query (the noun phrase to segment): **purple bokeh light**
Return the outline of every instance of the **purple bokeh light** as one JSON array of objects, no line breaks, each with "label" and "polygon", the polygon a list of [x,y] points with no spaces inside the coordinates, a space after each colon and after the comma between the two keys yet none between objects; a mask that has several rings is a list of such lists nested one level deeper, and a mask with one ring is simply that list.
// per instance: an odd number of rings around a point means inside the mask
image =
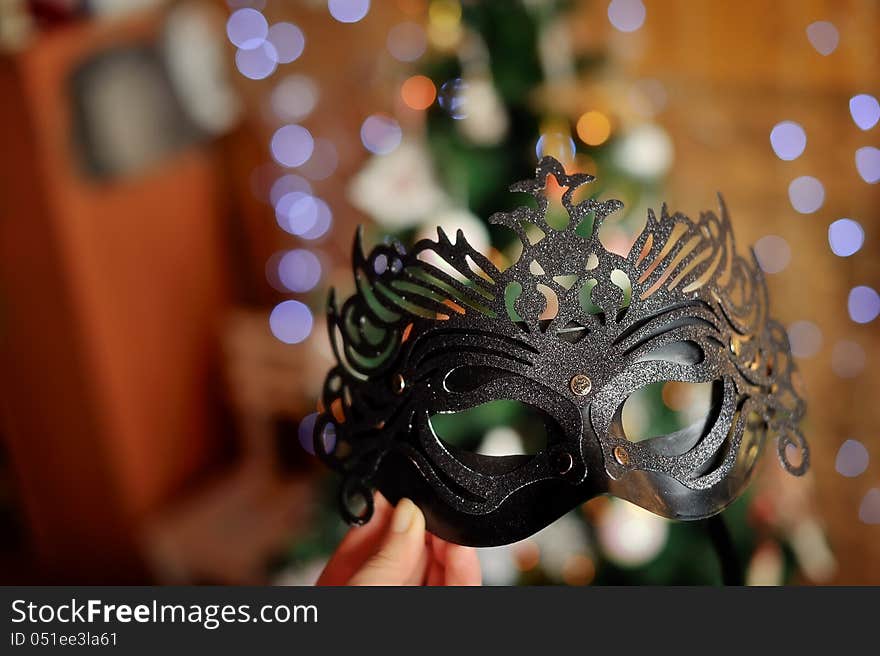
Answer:
[{"label": "purple bokeh light", "polygon": [[277,63],[284,64],[291,63],[300,57],[304,50],[305,44],[305,38],[301,29],[292,23],[284,22],[272,25],[268,30],[268,41],[272,43],[277,53]]},{"label": "purple bokeh light", "polygon": [[274,159],[283,166],[290,167],[296,167],[302,165],[311,157],[314,146],[314,140],[310,132],[300,125],[292,124],[283,126],[276,131],[272,138],[270,147]]},{"label": "purple bokeh light", "polygon": [[313,435],[318,413],[311,413],[303,418],[298,427],[298,439],[303,449],[311,455],[315,455],[314,444],[314,439]]},{"label": "purple bokeh light", "polygon": [[235,60],[237,69],[243,76],[253,80],[260,80],[268,77],[277,69],[277,53],[274,46],[269,41],[264,41],[252,49],[239,49],[236,53]]},{"label": "purple bokeh light", "polygon": [[771,146],[776,154],[781,160],[788,161],[796,159],[804,152],[807,141],[807,136],[802,126],[795,122],[791,121],[784,121],[775,125],[772,129],[770,135]]},{"label": "purple bokeh light", "polygon": [[330,14],[338,21],[344,23],[354,23],[363,19],[369,11],[370,7],[370,0],[328,0],[327,4]]},{"label": "purple bokeh light", "polygon": [[850,292],[848,298],[848,311],[851,318],[854,322],[862,324],[871,323],[880,313],[880,294],[872,288],[867,286],[856,286]]},{"label": "purple bokeh light", "polygon": [[867,492],[863,498],[859,508],[859,518],[863,523],[873,525],[880,524],[880,488],[872,488]]},{"label": "purple bokeh light", "polygon": [[227,20],[226,30],[229,40],[237,47],[246,50],[251,50],[256,48],[264,42],[268,34],[268,24],[262,13],[252,8],[244,8],[233,12]]},{"label": "purple bokeh light", "polygon": [[646,15],[646,10],[642,0],[611,0],[608,6],[607,13],[610,23],[618,30],[624,32],[631,32],[637,30],[643,25]]},{"label": "purple bokeh light", "polygon": [[833,253],[841,257],[847,257],[852,255],[859,251],[863,245],[865,236],[864,231],[861,226],[857,221],[846,218],[842,218],[831,223],[828,230],[828,239],[830,247]]},{"label": "purple bokeh light", "polygon": [[869,462],[869,453],[863,444],[857,440],[847,439],[840,447],[835,462],[835,468],[837,472],[843,476],[852,478],[860,475],[867,469]]},{"label": "purple bokeh light", "polygon": [[876,97],[866,94],[858,94],[850,99],[849,104],[850,112],[854,122],[862,130],[868,130],[874,127],[880,120],[880,104]]},{"label": "purple bokeh light", "polygon": [[322,270],[320,260],[313,252],[303,249],[295,249],[287,252],[281,257],[278,266],[278,276],[281,282],[288,290],[298,293],[308,292],[315,288],[321,278]]},{"label": "purple bokeh light", "polygon": [[363,123],[360,134],[363,145],[372,153],[382,155],[392,152],[400,145],[402,138],[402,131],[397,121],[389,116],[378,114],[370,115]]},{"label": "purple bokeh light", "polygon": [[315,226],[318,218],[318,204],[311,194],[298,191],[294,191],[284,195],[275,206],[276,219],[280,227],[288,233],[300,236],[307,232]]},{"label": "purple bokeh light", "polygon": [[277,179],[272,185],[269,194],[269,198],[273,207],[277,206],[282,197],[292,192],[299,192],[311,194],[312,189],[310,183],[304,178],[295,174],[286,174]]},{"label": "purple bokeh light", "polygon": [[855,154],[855,161],[858,172],[864,181],[870,184],[874,184],[880,181],[880,149],[870,146],[866,146],[858,149]]},{"label": "purple bokeh light", "polygon": [[310,335],[313,325],[313,317],[311,312],[305,304],[294,300],[289,300],[279,303],[271,312],[269,318],[270,330],[277,339],[287,344],[294,344],[302,342]]},{"label": "purple bokeh light", "polygon": [[316,240],[324,236],[331,227],[333,215],[327,203],[323,200],[316,197],[315,201],[317,208],[317,213],[314,224],[307,230],[299,235],[302,239],[309,240]]}]

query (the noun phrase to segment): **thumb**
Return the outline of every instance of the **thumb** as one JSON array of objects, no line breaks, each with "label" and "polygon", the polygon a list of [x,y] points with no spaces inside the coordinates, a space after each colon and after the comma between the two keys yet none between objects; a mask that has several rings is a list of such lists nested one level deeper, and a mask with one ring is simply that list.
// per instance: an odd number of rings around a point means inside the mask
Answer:
[{"label": "thumb", "polygon": [[380,548],[349,581],[349,585],[403,585],[412,580],[416,569],[424,564],[425,538],[425,522],[423,514],[411,500],[404,498],[399,501],[391,518],[388,532]]}]

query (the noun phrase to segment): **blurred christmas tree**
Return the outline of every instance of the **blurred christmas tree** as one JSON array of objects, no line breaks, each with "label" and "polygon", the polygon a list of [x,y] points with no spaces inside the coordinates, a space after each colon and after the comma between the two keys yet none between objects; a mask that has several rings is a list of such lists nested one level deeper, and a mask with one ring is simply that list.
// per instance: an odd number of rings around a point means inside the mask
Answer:
[{"label": "blurred christmas tree", "polygon": [[[674,156],[670,138],[653,119],[665,103],[665,90],[656,79],[627,83],[608,75],[608,53],[573,54],[565,18],[571,2],[548,0],[461,3],[456,0],[434,0],[428,4],[425,19],[430,50],[400,89],[407,108],[425,111],[423,133],[408,135],[397,149],[374,156],[350,184],[350,201],[375,221],[374,239],[388,234],[406,243],[420,237],[435,237],[439,225],[451,235],[461,228],[471,245],[488,254],[501,267],[516,259],[518,240],[510,230],[487,224],[490,214],[523,204],[523,197],[507,192],[510,183],[532,177],[539,158],[553,154],[570,172],[585,172],[598,176],[587,193],[624,200],[625,209],[609,218],[600,235],[607,248],[625,254],[645,221],[647,208],[659,206],[661,185]],[[721,584],[721,569],[704,523],[672,523],[619,499],[599,498],[585,504],[533,537],[511,546],[480,550],[487,584]],[[431,422],[439,436],[456,446],[490,455],[534,452],[542,447],[543,418],[518,402],[496,401],[465,412],[434,417]],[[629,437],[659,435],[681,429],[708,411],[709,387],[668,383],[650,386],[633,395],[626,403],[623,420]],[[746,496],[724,513],[741,563],[751,563],[751,580],[778,583],[789,580],[794,562],[791,550],[778,539],[772,520]],[[336,544],[339,523],[328,522],[316,531],[316,542],[301,542],[294,555],[302,560]],[[550,224],[561,227],[569,219],[559,202],[551,204]]]}]

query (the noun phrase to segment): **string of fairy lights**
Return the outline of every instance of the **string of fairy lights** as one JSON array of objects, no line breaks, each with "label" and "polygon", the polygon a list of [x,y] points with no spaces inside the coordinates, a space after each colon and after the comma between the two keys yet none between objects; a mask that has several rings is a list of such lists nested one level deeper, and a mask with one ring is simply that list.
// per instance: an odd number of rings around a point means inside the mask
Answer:
[{"label": "string of fairy lights", "polygon": [[[313,193],[312,182],[333,176],[339,157],[333,141],[313,134],[302,123],[319,103],[319,87],[308,75],[279,69],[297,61],[307,46],[306,34],[290,21],[270,24],[262,12],[266,0],[227,0],[231,11],[227,24],[227,37],[236,48],[235,65],[244,78],[260,80],[279,74],[268,99],[272,112],[285,123],[276,129],[269,142],[269,155],[285,171],[272,183],[269,195],[279,227],[307,244],[325,236],[332,228],[333,214],[327,203]],[[462,39],[461,4],[453,0],[434,0],[427,5],[427,22],[403,21],[390,28],[386,41],[387,53],[403,64],[419,61],[430,46],[447,51]],[[437,87],[429,77],[414,74],[400,85],[400,100],[409,110],[425,111],[437,102],[453,119],[467,119],[469,99],[476,97],[467,80],[454,78]],[[571,162],[576,152],[574,137],[587,146],[600,146],[612,136],[612,120],[601,109],[589,109],[574,122],[574,132],[544,124],[536,145],[536,157],[549,153]],[[291,294],[304,294],[319,286],[322,277],[321,254],[304,245],[273,256],[267,266],[268,276]],[[312,333],[312,311],[301,301],[288,298],[270,312],[269,325],[275,337],[288,344],[302,343]],[[404,141],[403,128],[393,115],[377,113],[364,117],[359,134],[362,147],[379,157],[396,151]],[[858,257],[865,242],[865,230],[858,217],[836,217],[828,226],[827,239],[831,253],[840,258]],[[785,118],[771,128],[768,141],[775,155],[785,163],[800,159],[808,149],[808,132],[795,120]],[[791,178],[787,191],[791,208],[800,215],[817,215],[825,205],[826,191],[821,180],[809,174]],[[788,241],[780,235],[768,234],[758,239],[753,248],[761,268],[770,275],[787,269],[794,255]],[[856,339],[840,339],[831,347],[831,369],[839,378],[855,378],[866,368],[866,352]],[[880,315],[880,295],[870,284],[857,284],[849,290],[846,301],[847,316],[856,324],[870,324]],[[639,31],[648,17],[642,0],[610,0],[607,10],[608,21],[617,31],[625,33]],[[798,320],[787,326],[793,354],[801,359],[815,356],[823,347],[822,330],[812,321]],[[849,98],[849,113],[855,128],[867,134],[880,123],[880,103],[874,95],[858,93]],[[839,448],[835,469],[845,477],[856,477],[868,468],[868,449],[857,439],[846,439]],[[840,44],[840,31],[830,21],[816,21],[805,27],[807,41],[820,56],[832,56]],[[630,105],[655,112],[667,103],[666,90],[658,80],[640,80],[630,88]],[[327,0],[326,7],[330,19],[351,25],[362,21],[370,11],[370,0]],[[880,149],[866,144],[853,153],[855,172],[867,185],[880,182]],[[867,523],[880,523],[880,489],[871,488],[861,503],[860,518]],[[651,158],[642,151],[632,157],[635,167],[645,165]],[[653,150],[668,152],[663,161],[671,160],[671,146],[659,142]]]}]

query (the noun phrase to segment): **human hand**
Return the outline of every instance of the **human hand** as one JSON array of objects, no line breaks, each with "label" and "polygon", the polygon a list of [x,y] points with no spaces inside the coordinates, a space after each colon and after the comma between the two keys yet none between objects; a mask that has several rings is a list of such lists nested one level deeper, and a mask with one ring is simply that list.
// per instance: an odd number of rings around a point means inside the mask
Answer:
[{"label": "human hand", "polygon": [[374,515],[365,526],[351,528],[335,551],[318,580],[316,585],[416,585],[449,586],[481,585],[481,574],[478,558],[473,548],[449,543],[426,532],[424,515],[410,499],[403,499],[394,507],[377,492],[374,497]]}]

